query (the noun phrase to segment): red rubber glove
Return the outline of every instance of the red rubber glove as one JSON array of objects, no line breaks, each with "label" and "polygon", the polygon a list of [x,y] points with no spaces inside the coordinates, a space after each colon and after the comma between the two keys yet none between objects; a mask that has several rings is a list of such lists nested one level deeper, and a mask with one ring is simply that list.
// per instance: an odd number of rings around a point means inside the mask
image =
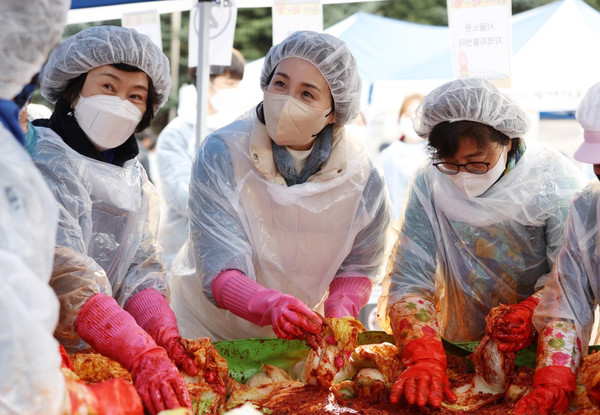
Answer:
[{"label": "red rubber glove", "polygon": [[402,361],[406,368],[396,381],[392,387],[390,398],[391,403],[398,403],[403,395],[406,399],[407,403],[411,405],[416,404],[421,407],[428,404],[435,408],[440,407],[443,398],[452,403],[458,399],[450,389],[446,369],[447,361],[442,342],[434,338],[421,337],[409,342],[402,353]]},{"label": "red rubber glove", "polygon": [[514,415],[528,415],[532,414],[549,415],[554,410],[565,412],[567,410],[576,386],[576,380],[570,368],[563,366],[550,365],[536,370],[534,377],[533,390],[517,402],[514,408]]},{"label": "red rubber glove", "polygon": [[536,333],[532,321],[533,312],[539,301],[537,297],[532,296],[520,303],[506,306],[502,306],[510,309],[507,313],[503,314],[499,317],[486,322],[486,333],[492,338],[497,341],[499,350],[503,352],[514,352],[523,349],[530,345],[534,338]]},{"label": "red rubber glove", "polygon": [[329,318],[340,318],[348,316],[357,317],[362,307],[367,304],[371,291],[372,285],[370,280],[363,276],[357,276],[355,277],[336,277],[331,283],[329,287],[329,295],[324,304],[325,316]]},{"label": "red rubber glove", "polygon": [[164,296],[154,289],[146,289],[136,294],[130,298],[125,307],[125,311],[129,312],[133,316],[140,327],[150,334],[157,344],[165,349],[177,366],[190,376],[194,376],[198,374],[198,369],[194,363],[193,359],[186,351],[181,341],[181,337],[178,330],[176,317]]},{"label": "red rubber glove", "polygon": [[84,340],[98,352],[118,362],[130,372],[136,389],[139,394],[146,409],[153,415],[163,410],[184,407],[192,409],[192,402],[186,385],[174,364],[169,358],[165,350],[157,345],[147,332],[138,326],[133,317],[122,309],[114,299],[103,294],[97,294],[86,302],[75,320],[75,328],[80,336]]},{"label": "red rubber glove", "polygon": [[316,334],[321,331],[323,324],[321,316],[311,310],[301,301],[290,295],[284,294],[277,290],[267,289],[236,270],[228,270],[219,274],[212,283],[212,290],[214,298],[219,306],[230,311],[234,314],[260,326],[272,325],[275,333],[278,337],[286,339],[304,339],[310,334]]}]

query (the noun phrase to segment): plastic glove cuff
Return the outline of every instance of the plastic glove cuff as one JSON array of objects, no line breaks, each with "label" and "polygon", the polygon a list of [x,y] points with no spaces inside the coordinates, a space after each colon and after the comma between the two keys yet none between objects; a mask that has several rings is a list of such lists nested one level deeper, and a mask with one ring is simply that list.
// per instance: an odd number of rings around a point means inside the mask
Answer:
[{"label": "plastic glove cuff", "polygon": [[532,315],[539,302],[539,298],[534,294],[523,301],[517,304],[516,307],[521,307],[527,309]]},{"label": "plastic glove cuff", "polygon": [[263,287],[255,281],[245,275],[240,271],[232,269],[221,272],[212,282],[211,288],[213,296],[219,307],[227,309],[229,305],[241,302],[246,303],[253,296],[255,292]]},{"label": "plastic glove cuff", "polygon": [[146,329],[153,324],[157,317],[161,319],[161,324],[173,327],[177,327],[176,319],[175,315],[170,307],[168,302],[164,295],[154,289],[145,289],[132,296],[124,307],[125,311],[131,314],[142,328]]},{"label": "plastic glove cuff", "polygon": [[565,391],[570,398],[571,398],[576,387],[576,378],[569,367],[563,366],[550,365],[536,370],[534,377],[533,387],[544,384],[552,384],[559,387]]},{"label": "plastic glove cuff", "polygon": [[402,363],[406,366],[411,366],[420,361],[431,363],[438,362],[439,366],[445,370],[447,365],[447,357],[442,343],[439,339],[427,337],[422,337],[411,341],[405,346],[401,357]]},{"label": "plastic glove cuff", "polygon": [[159,348],[150,335],[137,325],[135,319],[118,305],[114,299],[103,294],[97,294],[87,301],[76,318],[75,327],[82,339],[92,346],[98,352],[122,364],[127,370],[131,370],[132,365],[141,355],[149,350]]},{"label": "plastic glove cuff", "polygon": [[336,277],[330,285],[328,297],[324,304],[325,317],[337,316],[349,316],[357,317],[362,307],[368,302],[372,286],[371,281],[366,277],[357,275],[353,277]]},{"label": "plastic glove cuff", "polygon": [[218,304],[238,316],[258,325],[263,326],[272,324],[271,317],[269,310],[271,305],[284,294],[276,290],[267,289],[255,281],[236,270],[228,270],[219,274],[212,284],[213,295]]}]

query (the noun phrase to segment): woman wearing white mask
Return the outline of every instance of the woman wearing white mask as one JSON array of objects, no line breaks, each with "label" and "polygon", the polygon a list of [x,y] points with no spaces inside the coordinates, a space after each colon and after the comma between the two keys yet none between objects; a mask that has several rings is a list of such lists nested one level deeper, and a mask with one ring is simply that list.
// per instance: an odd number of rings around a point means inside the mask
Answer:
[{"label": "woman wearing white mask", "polygon": [[190,374],[197,374],[197,369],[181,345],[175,317],[167,302],[168,288],[156,236],[158,222],[157,195],[136,157],[138,149],[133,132],[143,130],[167,99],[171,84],[168,59],[150,39],[132,29],[110,26],[99,26],[86,29],[70,37],[54,49],[41,75],[41,89],[43,97],[56,104],[51,119],[35,121],[38,143],[32,157],[58,201],[59,221],[51,285],[60,299],[61,311],[56,336],[69,352],[89,346],[119,362],[131,372],[134,384],[147,410],[154,414],[162,410],[182,406],[191,407],[190,397],[176,364]]},{"label": "woman wearing white mask", "polygon": [[361,84],[356,62],[343,41],[332,36],[301,30],[292,34],[281,43],[272,47],[265,59],[261,75],[264,101],[239,119],[210,135],[204,140],[193,166],[188,209],[190,216],[190,235],[175,259],[171,271],[172,302],[183,336],[210,336],[216,340],[277,335],[282,338],[302,339],[322,329],[321,312],[327,317],[356,316],[368,300],[372,285],[380,281],[388,252],[391,210],[381,173],[376,169],[359,140],[346,134],[344,126],[359,114]]},{"label": "woman wearing white mask", "polygon": [[411,94],[404,99],[399,112],[399,118],[398,122],[400,134],[399,139],[388,146],[376,156],[383,169],[386,180],[386,186],[392,203],[393,211],[393,218],[396,222],[400,216],[401,209],[411,176],[415,172],[418,167],[428,159],[427,148],[427,142],[415,132],[412,119],[414,112],[424,97],[420,94]]},{"label": "woman wearing white mask", "polygon": [[[446,374],[446,358],[440,337],[459,342],[479,340],[486,332],[499,343],[502,351],[515,351],[525,347],[532,341],[534,334],[531,317],[540,295],[539,289],[551,268],[562,242],[563,229],[574,193],[584,185],[585,179],[577,167],[557,151],[535,141],[526,143],[522,138],[530,124],[524,111],[490,82],[482,79],[465,79],[450,82],[435,89],[424,98],[415,115],[415,129],[420,136],[427,139],[433,161],[419,168],[412,183],[401,219],[399,236],[388,274],[383,282],[383,295],[379,303],[379,315],[383,317],[382,325],[392,330],[406,368],[392,389],[391,401],[397,402],[404,396],[409,404],[440,406],[442,399],[454,400]],[[486,327],[486,314],[500,303],[510,305],[510,311],[504,320],[498,320]]]}]

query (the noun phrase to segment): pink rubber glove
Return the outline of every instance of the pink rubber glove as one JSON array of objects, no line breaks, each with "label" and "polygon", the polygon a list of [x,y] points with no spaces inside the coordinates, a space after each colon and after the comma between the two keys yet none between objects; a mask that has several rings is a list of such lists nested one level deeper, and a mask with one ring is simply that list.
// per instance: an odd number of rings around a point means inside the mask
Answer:
[{"label": "pink rubber glove", "polygon": [[444,398],[452,403],[458,399],[451,390],[446,371],[447,359],[442,343],[438,339],[425,337],[421,337],[409,342],[403,350],[401,359],[406,368],[393,385],[390,396],[390,401],[397,404],[403,395],[409,405],[416,404],[421,407],[428,405],[438,408]]},{"label": "pink rubber glove", "polygon": [[490,321],[486,321],[486,333],[492,338],[497,341],[499,350],[503,352],[512,352],[520,350],[530,345],[534,338],[536,333],[532,321],[533,312],[539,301],[538,296],[531,296],[520,303],[506,306],[511,309],[508,313],[496,319]]},{"label": "pink rubber glove", "polygon": [[229,310],[234,314],[260,326],[272,325],[275,333],[278,337],[286,339],[305,339],[308,334],[315,334],[321,331],[323,324],[321,316],[311,310],[301,301],[290,295],[284,294],[277,290],[264,288],[259,284],[236,270],[228,270],[221,273],[213,280],[212,287],[213,296],[220,307]]},{"label": "pink rubber glove", "polygon": [[198,374],[198,369],[195,365],[192,358],[186,351],[181,342],[181,337],[178,330],[176,317],[169,305],[165,297],[159,292],[154,289],[146,289],[131,297],[125,306],[125,310],[133,316],[140,327],[150,334],[157,344],[165,349],[177,366],[190,376],[194,376]]},{"label": "pink rubber glove", "polygon": [[535,371],[533,386],[533,390],[518,401],[514,408],[514,415],[525,415],[532,414],[549,415],[554,410],[563,412],[567,410],[576,387],[576,380],[570,368],[563,366],[550,365],[539,369]]},{"label": "pink rubber glove", "polygon": [[118,362],[131,373],[134,385],[139,394],[146,409],[153,415],[163,410],[184,407],[192,409],[192,404],[188,389],[180,374],[164,349],[156,345],[151,336],[138,326],[133,317],[122,309],[114,299],[103,294],[97,294],[86,302],[75,320],[75,328],[82,339],[92,346],[97,352]]},{"label": "pink rubber glove", "polygon": [[357,276],[355,277],[336,277],[331,283],[329,287],[329,295],[324,304],[325,317],[330,318],[340,318],[348,316],[357,317],[362,307],[367,304],[371,291],[372,285],[369,279],[363,276]]}]

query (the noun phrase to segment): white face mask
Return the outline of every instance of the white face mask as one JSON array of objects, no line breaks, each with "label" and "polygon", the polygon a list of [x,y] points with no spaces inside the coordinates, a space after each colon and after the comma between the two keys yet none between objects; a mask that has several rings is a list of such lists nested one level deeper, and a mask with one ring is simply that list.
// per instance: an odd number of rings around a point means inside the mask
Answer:
[{"label": "white face mask", "polygon": [[75,107],[74,115],[80,127],[96,147],[102,151],[115,148],[124,143],[134,132],[143,116],[142,111],[136,106],[128,100],[122,100],[117,96],[99,94],[88,97],[80,96]]},{"label": "white face mask", "polygon": [[331,107],[325,110],[315,109],[292,97],[287,95],[274,94],[264,91],[264,99],[263,104],[266,128],[271,139],[279,145],[286,146],[304,146],[314,141],[317,135],[324,127],[330,123],[328,116],[332,111]]},{"label": "white face mask", "polygon": [[484,174],[475,174],[462,171],[454,175],[450,175],[449,177],[453,182],[467,197],[471,198],[479,196],[489,189],[500,177],[506,168],[506,153],[503,149],[502,155],[494,167]]},{"label": "white face mask", "polygon": [[236,96],[237,92],[235,88],[227,88],[225,89],[216,89],[217,92],[209,98],[211,104],[213,108],[217,113],[230,111],[238,107],[239,97]]},{"label": "white face mask", "polygon": [[413,142],[420,142],[424,140],[419,136],[417,134],[414,128],[412,118],[403,116],[400,118],[399,125],[401,136],[405,136],[404,141],[412,143]]}]

